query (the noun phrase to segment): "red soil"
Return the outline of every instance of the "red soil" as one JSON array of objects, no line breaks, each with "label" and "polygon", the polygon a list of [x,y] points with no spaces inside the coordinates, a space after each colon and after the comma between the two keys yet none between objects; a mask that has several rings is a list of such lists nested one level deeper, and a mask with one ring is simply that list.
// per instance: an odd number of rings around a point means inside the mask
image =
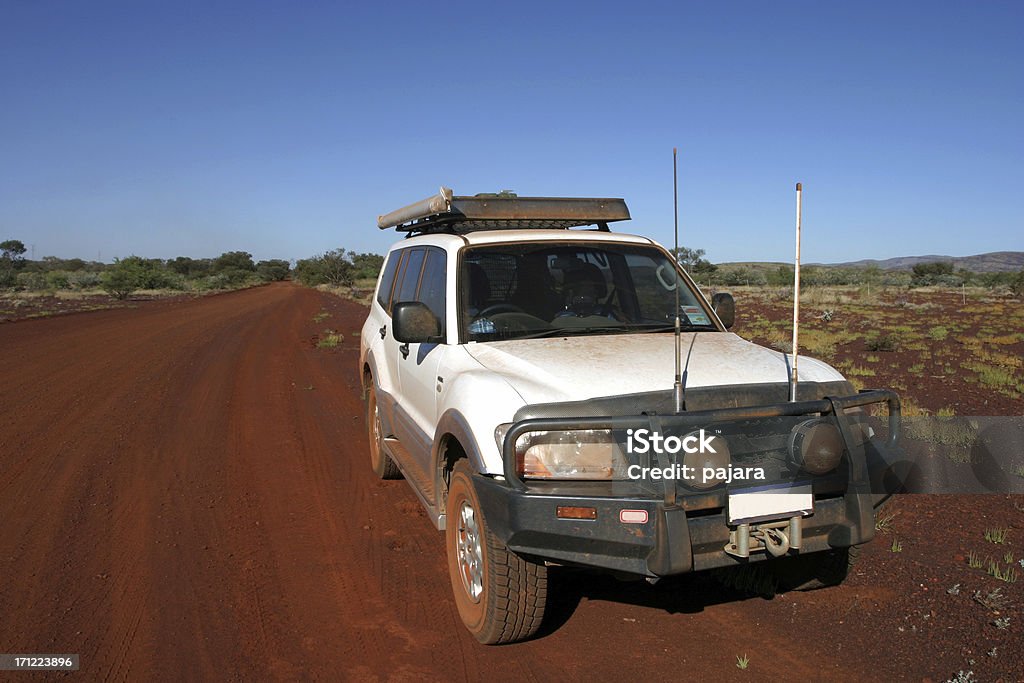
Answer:
[{"label": "red soil", "polygon": [[[569,570],[556,571],[548,622],[535,641],[503,647],[482,647],[462,628],[450,594],[442,536],[431,527],[406,483],[375,481],[369,467],[357,370],[358,334],[366,309],[328,295],[284,283],[210,298],[34,320],[0,327],[0,653],[80,653],[82,680],[383,680],[566,680],[623,678],[689,680],[942,680],[970,668],[983,680],[1023,680],[1021,582],[1005,584],[967,566],[967,552],[1024,554],[1024,502],[1011,496],[903,497],[893,501],[893,534],[903,541],[903,552],[890,552],[892,536],[884,535],[867,546],[851,578],[842,587],[765,599],[727,590],[707,575],[686,576],[650,587]],[[998,615],[972,598],[999,587],[1007,598]],[[336,349],[318,349],[310,342],[329,327],[346,337]],[[1010,527],[1008,546],[987,543],[981,535],[992,526]],[[1009,626],[1001,631],[991,622],[1009,614]],[[738,670],[736,656],[747,654],[750,665]],[[314,323],[321,309],[331,317]]]}]

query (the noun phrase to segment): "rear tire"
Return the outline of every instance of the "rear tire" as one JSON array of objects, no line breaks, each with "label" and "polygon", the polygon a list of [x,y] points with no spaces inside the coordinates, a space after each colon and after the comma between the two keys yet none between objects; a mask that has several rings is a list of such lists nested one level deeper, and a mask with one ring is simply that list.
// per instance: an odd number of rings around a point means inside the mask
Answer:
[{"label": "rear tire", "polygon": [[385,451],[383,443],[383,432],[376,397],[375,387],[371,377],[367,398],[367,413],[366,417],[371,464],[373,470],[380,479],[387,480],[401,479],[403,475],[398,467]]},{"label": "rear tire", "polygon": [[484,517],[472,480],[468,461],[462,460],[456,464],[451,478],[446,509],[446,540],[449,572],[456,605],[466,628],[483,644],[499,644],[519,641],[534,635],[542,623],[546,604],[547,588],[547,567],[524,559],[509,551],[491,531]]}]

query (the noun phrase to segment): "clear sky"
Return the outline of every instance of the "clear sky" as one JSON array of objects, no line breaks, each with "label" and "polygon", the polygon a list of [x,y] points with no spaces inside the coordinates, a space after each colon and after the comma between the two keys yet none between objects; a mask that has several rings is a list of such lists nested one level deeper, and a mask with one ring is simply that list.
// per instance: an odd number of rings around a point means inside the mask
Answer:
[{"label": "clear sky", "polygon": [[705,248],[711,261],[791,260],[796,181],[804,182],[804,260],[826,262],[932,253],[962,255],[1024,247],[1024,2],[576,2],[448,3],[0,0],[0,239],[22,239],[39,257],[210,256],[238,248],[263,258],[302,258],[334,247],[383,252],[395,237],[376,229],[376,216],[431,194],[443,183],[461,194],[511,189],[522,195],[622,196],[635,218],[627,229],[672,244],[671,148],[680,147],[681,244]]}]

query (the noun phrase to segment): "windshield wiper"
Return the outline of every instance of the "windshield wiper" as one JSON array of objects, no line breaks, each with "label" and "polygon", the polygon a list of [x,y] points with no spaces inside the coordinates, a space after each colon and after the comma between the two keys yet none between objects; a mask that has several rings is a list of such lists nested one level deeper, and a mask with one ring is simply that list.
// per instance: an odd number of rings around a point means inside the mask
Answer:
[{"label": "windshield wiper", "polygon": [[[674,324],[650,323],[646,324],[618,325],[575,327],[563,327],[532,331],[522,334],[518,334],[503,338],[502,340],[531,339],[548,338],[564,336],[577,336],[598,333],[649,333],[670,332],[674,331]],[[714,330],[710,325],[698,326],[683,322],[682,329],[686,331]]]},{"label": "windshield wiper", "polygon": [[[674,323],[650,323],[643,325],[631,326],[628,330],[639,332],[673,332],[675,328]],[[681,322],[681,330],[690,331],[714,330],[715,329],[711,324],[703,325],[698,325],[686,322]]]},{"label": "windshield wiper", "polygon": [[574,336],[582,333],[584,334],[596,332],[625,332],[629,331],[627,327],[623,326],[590,326],[586,327],[573,327],[553,328],[515,336],[514,339],[527,339],[551,337],[566,336]]}]

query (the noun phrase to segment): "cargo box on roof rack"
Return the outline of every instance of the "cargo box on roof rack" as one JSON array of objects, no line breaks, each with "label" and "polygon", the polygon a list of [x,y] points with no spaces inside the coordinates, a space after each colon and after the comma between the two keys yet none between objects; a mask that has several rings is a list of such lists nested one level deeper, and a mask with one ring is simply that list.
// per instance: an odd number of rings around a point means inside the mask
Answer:
[{"label": "cargo box on roof rack", "polygon": [[452,189],[442,187],[439,194],[378,217],[378,228],[383,229],[394,228],[400,232],[417,233],[449,232],[462,233],[480,230],[515,229],[564,229],[593,225],[603,231],[608,231],[608,223],[631,219],[623,198],[607,198],[521,197],[508,192],[470,196],[453,196]]}]

